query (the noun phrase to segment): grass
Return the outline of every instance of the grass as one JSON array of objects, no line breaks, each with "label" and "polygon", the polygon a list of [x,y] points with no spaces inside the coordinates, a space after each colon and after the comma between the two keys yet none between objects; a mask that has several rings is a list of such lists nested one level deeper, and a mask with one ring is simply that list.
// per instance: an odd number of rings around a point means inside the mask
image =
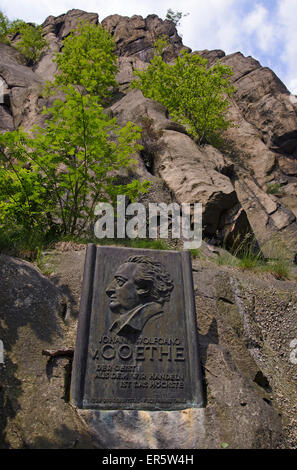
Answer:
[{"label": "grass", "polygon": [[276,276],[277,278],[282,280],[287,279],[290,277],[290,266],[286,260],[279,259],[277,260],[267,261],[269,262],[260,269],[265,272],[270,272]]},{"label": "grass", "polygon": [[278,183],[270,183],[266,185],[268,186],[267,187],[266,192],[269,194],[281,195],[283,193],[283,189],[281,185]]},{"label": "grass", "polygon": [[[255,240],[250,234],[246,234],[242,239],[238,236],[234,241],[230,249],[229,248],[230,253],[226,252],[220,255],[216,262],[220,265],[225,264],[238,267],[242,269],[254,269],[260,265],[261,261],[262,255],[259,249]],[[226,247],[224,246],[224,247],[226,251]]]},{"label": "grass", "polygon": [[38,268],[43,274],[45,276],[49,276],[54,272],[54,268],[52,264],[53,263],[49,263],[50,259],[49,255],[44,254],[42,251],[38,250],[38,252],[35,262]]}]

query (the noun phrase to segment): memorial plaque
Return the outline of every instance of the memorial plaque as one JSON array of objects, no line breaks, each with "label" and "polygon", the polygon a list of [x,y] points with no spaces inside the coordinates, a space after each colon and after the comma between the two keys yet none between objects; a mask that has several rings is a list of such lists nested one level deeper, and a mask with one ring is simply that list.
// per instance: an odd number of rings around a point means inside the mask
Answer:
[{"label": "memorial plaque", "polygon": [[86,258],[76,344],[72,374],[71,395],[72,402],[80,408],[101,409],[175,410],[203,406],[201,379],[190,253],[186,252],[148,250],[88,245]]}]

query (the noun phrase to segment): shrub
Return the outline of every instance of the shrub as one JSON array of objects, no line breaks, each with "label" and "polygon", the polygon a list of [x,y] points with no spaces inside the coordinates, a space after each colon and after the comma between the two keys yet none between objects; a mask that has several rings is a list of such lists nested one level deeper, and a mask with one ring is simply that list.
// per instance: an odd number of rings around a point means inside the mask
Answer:
[{"label": "shrub", "polygon": [[21,20],[10,21],[0,10],[0,41],[9,44],[11,43],[11,39],[19,35],[19,37],[13,46],[18,50],[32,63],[34,63],[38,61],[42,53],[48,45],[43,36],[43,30],[41,26],[36,25],[33,23],[27,23]]},{"label": "shrub", "polygon": [[224,116],[229,104],[228,97],[232,96],[235,88],[229,83],[229,78],[232,74],[232,69],[219,63],[207,69],[207,60],[198,55],[182,51],[181,56],[177,57],[173,65],[168,64],[163,60],[161,51],[164,50],[164,36],[155,43],[155,54],[146,70],[133,72],[139,78],[132,82],[131,87],[140,89],[145,97],[158,101],[166,107],[173,119],[184,126],[190,134],[201,144],[207,141],[217,146],[222,132],[233,124]]},{"label": "shrub", "polygon": [[21,21],[17,22],[9,29],[16,34],[18,33],[20,35],[20,39],[13,46],[18,50],[32,63],[37,62],[40,58],[45,49],[48,45],[47,41],[43,37],[43,31],[42,27],[34,24],[28,24]]},{"label": "shrub", "polygon": [[[146,191],[149,183],[135,180],[125,185],[116,184],[116,172],[131,165],[134,161],[131,155],[142,147],[136,142],[140,139],[140,128],[129,122],[122,128],[104,112],[102,104],[114,82],[116,68],[111,65],[115,63],[115,57],[106,57],[114,47],[112,39],[97,25],[82,24],[76,33],[69,36],[66,40],[67,46],[57,58],[60,73],[54,82],[47,87],[54,92],[58,87],[64,92],[64,99],[55,100],[52,107],[44,110],[47,117],[45,128],[34,127],[28,135],[21,129],[0,135],[0,172],[1,176],[0,195],[0,227],[7,231],[11,226],[22,227],[25,232],[38,231],[53,236],[57,234],[81,234],[93,225],[94,217],[94,208],[98,201],[115,201],[118,194],[125,194],[132,200],[139,194]],[[86,37],[88,37],[88,48],[89,59],[80,60],[85,53]],[[75,58],[80,66],[81,81],[74,66]],[[107,63],[111,64],[110,74],[105,75]],[[96,41],[102,38],[102,43]]]}]

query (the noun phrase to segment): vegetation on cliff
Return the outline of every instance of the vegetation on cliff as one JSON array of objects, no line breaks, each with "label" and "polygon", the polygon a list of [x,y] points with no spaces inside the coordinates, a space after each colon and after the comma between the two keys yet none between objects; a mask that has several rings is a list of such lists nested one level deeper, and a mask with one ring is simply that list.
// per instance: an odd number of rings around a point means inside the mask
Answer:
[{"label": "vegetation on cliff", "polygon": [[[48,45],[43,36],[43,30],[41,26],[31,23],[27,23],[21,20],[10,21],[0,10],[0,42],[11,44],[24,55],[30,63],[34,63],[38,61],[41,55]],[[16,37],[16,41],[12,44],[11,41]]]},{"label": "vegetation on cliff", "polygon": [[140,147],[137,141],[140,137],[140,128],[129,122],[122,128],[104,112],[103,104],[115,84],[116,60],[113,53],[114,45],[112,38],[101,26],[81,23],[75,33],[66,38],[62,52],[57,54],[58,74],[53,82],[47,84],[47,92],[54,94],[61,91],[64,98],[55,100],[53,106],[43,109],[46,115],[45,128],[35,126],[28,135],[21,129],[0,135],[0,221],[2,230],[7,233],[18,231],[23,239],[26,234],[80,234],[90,226],[94,218],[94,207],[98,201],[113,201],[118,194],[126,194],[132,200],[140,193],[146,190],[148,183],[136,180],[124,185],[116,184],[117,171],[134,163],[132,156]]}]

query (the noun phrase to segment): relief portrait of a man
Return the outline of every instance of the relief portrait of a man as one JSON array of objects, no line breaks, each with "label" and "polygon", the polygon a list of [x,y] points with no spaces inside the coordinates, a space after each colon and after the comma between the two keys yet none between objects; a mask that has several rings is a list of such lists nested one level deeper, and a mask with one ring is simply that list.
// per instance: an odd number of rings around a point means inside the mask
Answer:
[{"label": "relief portrait of a man", "polygon": [[109,329],[110,332],[121,336],[136,338],[142,331],[146,323],[152,318],[162,314],[164,303],[170,301],[170,296],[174,286],[170,276],[161,263],[157,262],[149,257],[142,255],[130,257],[118,267],[111,282],[106,289],[106,293],[110,299],[109,304],[110,310],[115,318]]}]

